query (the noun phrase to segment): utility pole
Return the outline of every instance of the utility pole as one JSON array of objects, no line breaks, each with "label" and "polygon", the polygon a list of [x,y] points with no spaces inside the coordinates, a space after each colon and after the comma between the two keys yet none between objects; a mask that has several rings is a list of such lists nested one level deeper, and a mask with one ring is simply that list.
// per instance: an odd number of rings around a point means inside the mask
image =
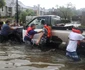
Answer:
[{"label": "utility pole", "polygon": [[37,10],[37,16],[41,15],[40,14],[40,5],[38,3]]},{"label": "utility pole", "polygon": [[18,0],[16,0],[16,21],[18,25],[18,18],[19,20],[18,11]]}]

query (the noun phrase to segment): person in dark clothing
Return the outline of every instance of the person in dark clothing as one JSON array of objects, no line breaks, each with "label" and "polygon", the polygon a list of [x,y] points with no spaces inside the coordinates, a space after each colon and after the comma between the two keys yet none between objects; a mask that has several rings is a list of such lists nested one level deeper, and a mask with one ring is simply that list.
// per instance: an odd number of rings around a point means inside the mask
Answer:
[{"label": "person in dark clothing", "polygon": [[10,25],[10,21],[8,19],[5,24],[2,25],[1,29],[1,33],[3,40],[2,38],[2,42],[5,42],[9,40],[10,40],[14,41],[16,38],[19,43],[21,40],[17,34],[16,29],[14,29],[11,27],[10,27],[9,23]]},{"label": "person in dark clothing", "polygon": [[0,20],[0,44],[2,41],[1,30],[1,28],[3,24],[2,20],[1,22]]},{"label": "person in dark clothing", "polygon": [[6,21],[6,24],[3,24],[1,28],[1,35],[2,35],[6,36],[10,34],[10,30],[11,30],[13,29],[9,26],[10,22],[11,21]]},{"label": "person in dark clothing", "polygon": [[1,29],[1,28],[3,24],[2,20],[1,22],[0,20],[0,31]]}]

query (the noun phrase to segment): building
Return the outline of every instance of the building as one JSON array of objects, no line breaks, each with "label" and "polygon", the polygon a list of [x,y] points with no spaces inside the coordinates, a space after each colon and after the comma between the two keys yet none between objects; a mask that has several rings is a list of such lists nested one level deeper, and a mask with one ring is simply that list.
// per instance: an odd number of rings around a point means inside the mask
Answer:
[{"label": "building", "polygon": [[[0,9],[0,16],[14,16],[16,12],[16,0],[5,0],[6,4],[5,6]],[[26,10],[27,8],[23,3],[19,1],[18,4],[19,10]]]},{"label": "building", "polygon": [[5,6],[0,9],[0,12],[1,16],[14,16],[16,12],[15,10],[16,0],[5,0],[6,4]]},{"label": "building", "polygon": [[38,15],[45,15],[46,14],[48,10],[44,8],[40,7],[40,5],[36,5],[38,6],[34,5],[32,8],[31,6],[32,10],[34,10],[37,14]]},{"label": "building", "polygon": [[[1,17],[6,16],[11,16],[11,17],[15,15],[16,11],[16,0],[5,0],[6,4],[4,7],[0,8],[0,16],[3,16]],[[27,9],[31,9],[35,11],[33,12],[36,12],[37,15],[43,15],[48,11],[44,8],[40,7],[40,5],[31,7],[29,6],[25,6],[22,2],[18,1],[18,6],[19,10],[23,11]]]}]

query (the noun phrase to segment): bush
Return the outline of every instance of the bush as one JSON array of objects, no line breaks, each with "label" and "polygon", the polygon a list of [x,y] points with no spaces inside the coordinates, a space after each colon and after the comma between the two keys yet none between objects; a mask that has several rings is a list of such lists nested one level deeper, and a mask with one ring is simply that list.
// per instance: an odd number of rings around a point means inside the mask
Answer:
[{"label": "bush", "polygon": [[85,29],[85,26],[81,25],[81,26],[78,27],[84,29]]},{"label": "bush", "polygon": [[71,23],[71,21],[69,20],[61,20],[61,23]]},{"label": "bush", "polygon": [[20,22],[26,23],[26,16],[35,16],[35,14],[33,10],[28,9],[25,11],[20,12],[19,17]]},{"label": "bush", "polygon": [[69,20],[58,20],[57,23],[71,23],[71,21]]},{"label": "bush", "polygon": [[21,12],[19,16],[21,18],[19,18],[21,22],[26,23],[26,16],[28,15],[26,11],[22,11],[24,12]]}]

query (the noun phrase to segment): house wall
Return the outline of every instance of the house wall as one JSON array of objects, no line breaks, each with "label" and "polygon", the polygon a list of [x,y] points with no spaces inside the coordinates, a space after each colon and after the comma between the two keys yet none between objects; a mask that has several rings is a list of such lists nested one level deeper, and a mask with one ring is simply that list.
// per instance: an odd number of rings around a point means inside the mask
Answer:
[{"label": "house wall", "polygon": [[2,11],[2,8],[0,8],[0,15],[2,16],[6,16],[6,7],[4,6]]},{"label": "house wall", "polygon": [[[15,9],[16,4],[15,6],[16,0],[5,0],[6,4],[3,8],[3,11],[1,7],[0,9],[0,15],[3,16],[14,16],[16,12]],[[10,12],[9,9],[11,6],[12,10]]]},{"label": "house wall", "polygon": [[[5,0],[6,4],[7,5],[3,7],[3,12],[1,7],[0,9],[1,16],[14,16],[16,12],[16,0]],[[39,4],[37,8],[37,6],[32,7],[33,10],[37,12],[37,15],[44,15],[45,13],[45,9],[44,8],[42,9]],[[27,9],[31,9],[30,8],[26,6],[21,2],[20,1],[18,2],[19,6],[19,10],[24,11]],[[9,11],[9,7],[13,8],[12,9],[12,11]]]},{"label": "house wall", "polygon": [[[3,16],[14,16],[16,12],[16,0],[5,0],[6,4],[7,5],[3,7],[3,12],[1,7],[0,9],[0,15]],[[20,6],[19,4],[19,9],[23,11],[27,10],[26,9],[26,8],[23,7],[23,2],[21,5],[20,3],[22,2],[19,2]],[[9,9],[11,6],[12,10],[10,12]]]}]

